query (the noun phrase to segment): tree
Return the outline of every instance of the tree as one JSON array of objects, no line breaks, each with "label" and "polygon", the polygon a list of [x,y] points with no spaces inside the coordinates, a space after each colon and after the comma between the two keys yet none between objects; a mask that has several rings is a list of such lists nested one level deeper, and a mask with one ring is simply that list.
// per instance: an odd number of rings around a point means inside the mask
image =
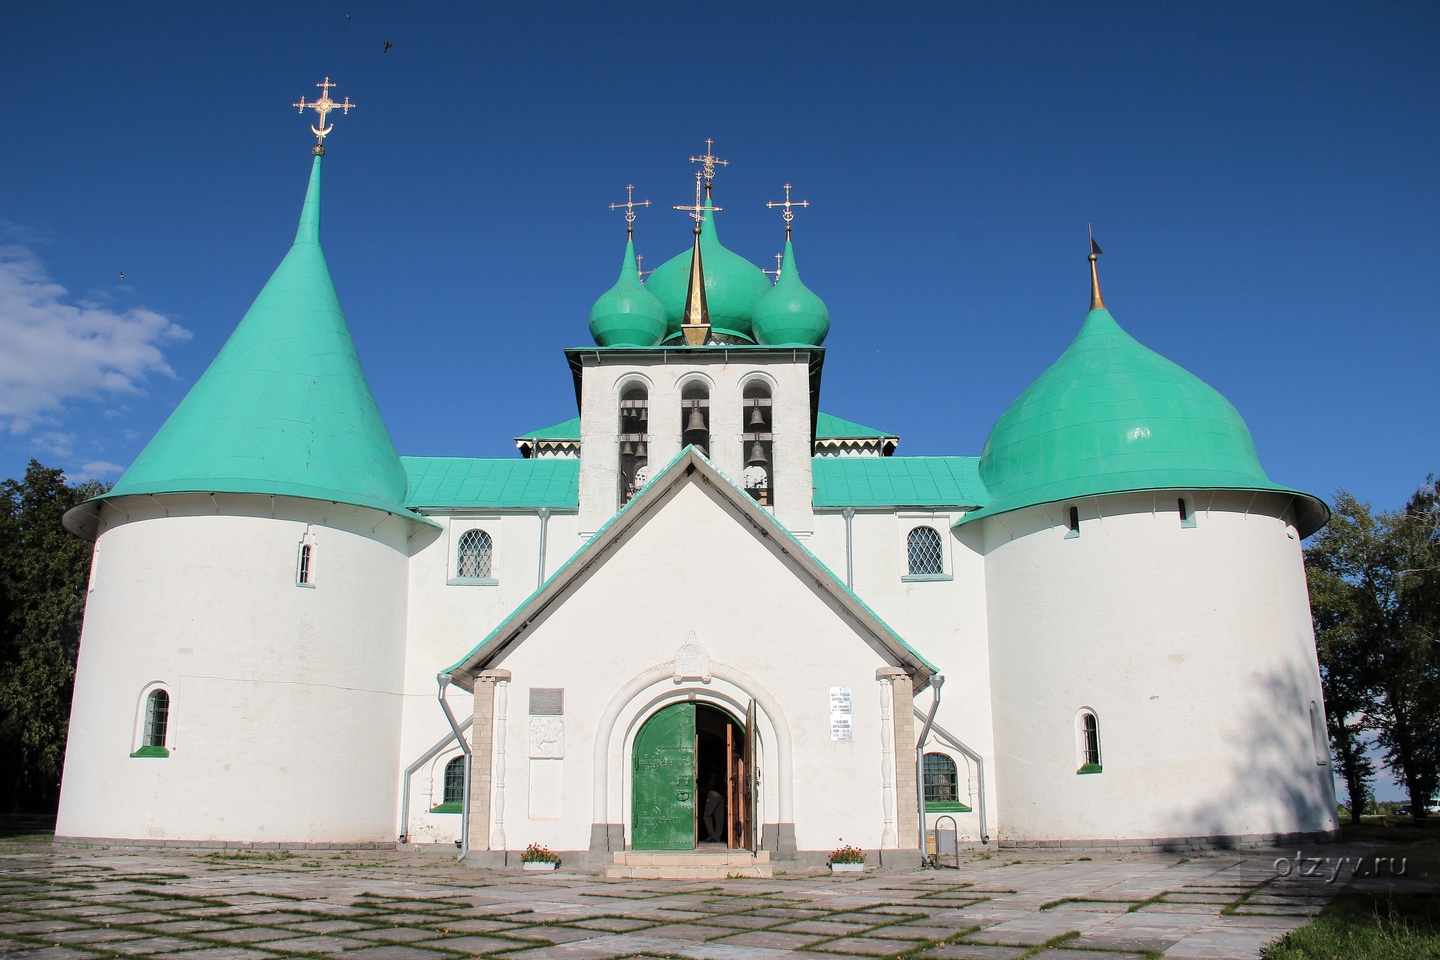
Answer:
[{"label": "tree", "polygon": [[1306,551],[1306,564],[1327,704],[1332,747],[1351,796],[1352,819],[1363,805],[1372,771],[1364,752],[1366,730],[1374,732],[1390,766],[1405,780],[1414,816],[1425,817],[1440,780],[1440,645],[1437,641],[1440,589],[1440,513],[1433,476],[1402,511],[1378,513],[1343,490],[1336,497],[1330,524],[1313,539]]},{"label": "tree", "polygon": [[63,472],[31,460],[22,481],[10,479],[0,483],[0,807],[9,811],[53,809],[57,801],[92,546],[64,530],[61,519],[67,509],[107,489],[94,481],[72,486],[66,483]]}]

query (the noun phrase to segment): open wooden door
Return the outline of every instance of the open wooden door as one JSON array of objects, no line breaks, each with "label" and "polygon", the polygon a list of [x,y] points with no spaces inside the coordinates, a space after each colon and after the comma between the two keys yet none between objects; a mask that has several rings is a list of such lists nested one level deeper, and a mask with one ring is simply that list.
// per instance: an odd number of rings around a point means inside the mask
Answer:
[{"label": "open wooden door", "polygon": [[742,759],[741,796],[741,814],[743,825],[743,847],[753,851],[757,849],[757,836],[759,832],[755,826],[756,761],[755,706],[752,699],[747,707],[744,731],[744,750]]}]

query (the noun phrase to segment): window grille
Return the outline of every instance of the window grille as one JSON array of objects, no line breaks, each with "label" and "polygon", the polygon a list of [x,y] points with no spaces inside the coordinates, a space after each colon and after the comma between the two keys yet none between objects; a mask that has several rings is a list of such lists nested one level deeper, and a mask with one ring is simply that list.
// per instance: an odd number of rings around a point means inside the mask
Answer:
[{"label": "window grille", "polygon": [[1098,721],[1094,714],[1086,712],[1083,716],[1083,766],[1097,766],[1101,765],[1098,732]]},{"label": "window grille", "polygon": [[936,803],[953,803],[959,801],[958,780],[958,773],[955,761],[947,755],[938,753],[926,753],[923,758],[924,790],[924,799],[927,804]]},{"label": "window grille", "polygon": [[920,526],[911,530],[907,538],[908,548],[908,565],[909,575],[934,575],[943,574],[943,562],[942,543],[939,533],[931,526]]},{"label": "window grille", "polygon": [[297,578],[297,583],[302,584],[310,584],[310,572],[311,552],[312,548],[310,544],[302,544],[300,549],[299,568]]},{"label": "window grille", "polygon": [[144,745],[152,747],[164,747],[166,743],[170,698],[168,692],[158,688],[150,693],[147,702]]},{"label": "window grille", "polygon": [[473,529],[464,533],[460,540],[457,554],[456,577],[461,578],[491,578],[492,538],[485,530]]},{"label": "window grille", "polygon": [[529,716],[561,716],[564,712],[564,688],[535,688],[531,687],[529,691]]},{"label": "window grille", "polygon": [[465,785],[465,759],[462,755],[454,758],[448,762],[444,770],[443,795],[443,804],[463,804]]}]

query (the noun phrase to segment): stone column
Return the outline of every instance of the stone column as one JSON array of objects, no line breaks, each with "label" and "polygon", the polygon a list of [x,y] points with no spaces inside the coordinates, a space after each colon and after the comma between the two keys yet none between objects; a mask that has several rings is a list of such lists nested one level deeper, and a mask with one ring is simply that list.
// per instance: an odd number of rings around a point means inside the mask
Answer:
[{"label": "stone column", "polygon": [[880,843],[882,849],[891,849],[897,846],[898,839],[895,822],[895,790],[894,781],[895,771],[893,709],[893,684],[890,675],[880,674],[876,676],[879,684],[881,719],[880,731],[881,737],[882,809],[884,823]]},{"label": "stone column", "polygon": [[895,782],[898,847],[902,849],[919,849],[918,805],[915,755],[917,735],[914,718],[914,694],[912,677],[900,667],[883,667],[877,670],[877,679],[889,679],[892,691],[893,709],[892,719],[895,750]]},{"label": "stone column", "polygon": [[495,729],[495,694],[497,681],[509,681],[512,675],[507,669],[483,672],[475,678],[473,724],[471,730],[471,745],[472,749],[469,817],[471,848],[478,850],[489,849],[492,802]]}]

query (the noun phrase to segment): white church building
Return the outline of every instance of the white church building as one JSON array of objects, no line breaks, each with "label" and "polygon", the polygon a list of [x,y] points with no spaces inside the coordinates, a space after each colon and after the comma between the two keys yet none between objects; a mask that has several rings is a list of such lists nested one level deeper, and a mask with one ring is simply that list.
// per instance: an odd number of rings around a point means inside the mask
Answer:
[{"label": "white church building", "polygon": [[1092,247],[1090,306],[1073,341],[996,422],[978,456],[900,457],[899,436],[822,412],[827,306],[801,282],[789,233],[777,280],[720,244],[712,203],[713,156],[697,176],[695,243],[642,280],[628,243],[617,282],[590,310],[589,344],[564,351],[578,398],[575,419],[519,436],[514,458],[398,456],[372,398],[320,246],[321,149],[317,147],[295,241],[223,349],[111,491],[70,511],[66,527],[94,545],[56,837],[96,842],[273,847],[430,845],[483,865],[513,864],[531,843],[560,852],[566,868],[623,870],[657,849],[764,873],[774,864],[817,865],[843,843],[866,849],[872,865],[915,866],[937,828],[974,843],[1087,849],[1248,845],[1332,834],[1338,825],[1300,541],[1327,521],[1324,502],[1268,479],[1240,413],[1213,388],[1129,337],[1103,303]]}]

